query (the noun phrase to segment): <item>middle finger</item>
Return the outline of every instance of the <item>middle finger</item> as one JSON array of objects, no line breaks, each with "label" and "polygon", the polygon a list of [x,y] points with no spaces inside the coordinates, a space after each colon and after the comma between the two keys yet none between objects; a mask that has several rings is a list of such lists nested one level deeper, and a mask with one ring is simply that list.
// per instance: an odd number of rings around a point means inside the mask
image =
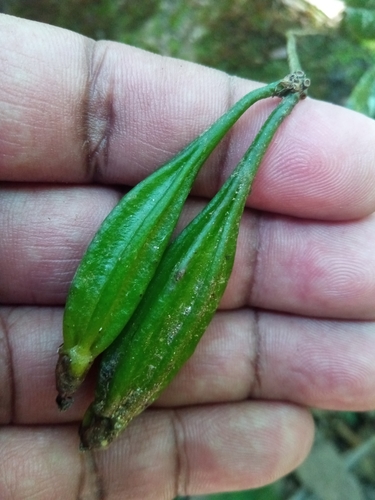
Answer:
[{"label": "middle finger", "polygon": [[[344,222],[312,221],[245,210],[242,220],[234,268],[220,308],[230,309],[248,305],[296,314],[353,319],[375,319],[373,304],[375,299],[375,215],[369,216],[361,220]],[[0,289],[0,301],[4,303],[45,304],[64,305],[69,285],[82,255],[101,222],[121,197],[121,192],[110,188],[86,187],[49,188],[42,186],[23,187],[15,189],[10,186],[1,191],[0,232],[3,236],[0,242],[0,257],[3,267]],[[190,200],[180,222],[180,229],[203,205],[202,201]]]},{"label": "middle finger", "polygon": [[[375,404],[375,324],[371,322],[351,322],[302,318],[297,316],[244,310],[217,313],[193,355],[156,404],[173,407],[200,404],[233,402],[253,398],[288,401],[302,405],[329,409],[359,411],[371,409]],[[55,403],[56,394],[54,373],[58,346],[61,342],[62,308],[18,307],[2,307],[0,311],[0,353],[2,357],[0,365],[0,423],[45,424],[80,420],[93,397],[95,373],[88,377],[76,396],[75,403],[68,412],[59,412]]]}]

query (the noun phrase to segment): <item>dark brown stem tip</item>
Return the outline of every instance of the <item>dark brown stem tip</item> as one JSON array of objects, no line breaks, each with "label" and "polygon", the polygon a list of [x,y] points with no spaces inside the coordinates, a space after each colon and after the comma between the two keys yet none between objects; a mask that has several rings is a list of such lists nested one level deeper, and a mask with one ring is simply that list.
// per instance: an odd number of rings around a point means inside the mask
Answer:
[{"label": "dark brown stem tip", "polygon": [[78,377],[73,374],[71,368],[71,362],[70,358],[67,354],[60,352],[55,371],[56,381],[56,387],[58,394],[56,401],[58,406],[61,411],[67,410],[72,404],[74,400],[73,395],[82,383],[84,377]]},{"label": "dark brown stem tip", "polygon": [[56,398],[56,402],[58,407],[60,411],[66,411],[71,406],[74,401],[75,400],[71,397],[65,397],[59,394]]},{"label": "dark brown stem tip", "polygon": [[307,90],[310,86],[311,80],[307,78],[304,72],[300,70],[297,70],[290,74],[285,77],[278,85],[274,93],[274,96],[283,97],[291,93],[299,93],[301,99],[305,98],[307,94]]},{"label": "dark brown stem tip", "polygon": [[79,428],[80,442],[80,451],[86,451],[94,449],[106,448],[111,443],[115,436],[114,423],[112,419],[95,414],[95,413],[91,407],[87,411]]}]

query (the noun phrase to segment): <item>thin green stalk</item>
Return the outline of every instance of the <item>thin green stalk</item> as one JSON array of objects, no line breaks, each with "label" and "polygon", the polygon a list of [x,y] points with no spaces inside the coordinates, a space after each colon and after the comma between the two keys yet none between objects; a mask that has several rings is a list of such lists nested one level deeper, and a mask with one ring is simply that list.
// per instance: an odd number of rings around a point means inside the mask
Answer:
[{"label": "thin green stalk", "polygon": [[288,62],[289,68],[291,73],[301,70],[302,70],[297,51],[296,43],[296,39],[295,32],[291,31],[288,31],[286,36],[287,38],[287,50]]}]

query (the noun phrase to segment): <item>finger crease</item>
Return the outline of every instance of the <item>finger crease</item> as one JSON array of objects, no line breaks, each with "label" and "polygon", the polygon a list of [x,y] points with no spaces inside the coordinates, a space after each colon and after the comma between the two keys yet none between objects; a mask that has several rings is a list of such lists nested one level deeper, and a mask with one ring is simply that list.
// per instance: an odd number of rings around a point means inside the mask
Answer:
[{"label": "finger crease", "polygon": [[0,314],[0,351],[5,359],[2,360],[2,366],[7,368],[7,376],[3,377],[5,381],[9,380],[8,390],[3,391],[2,389],[0,396],[0,422],[3,423],[12,424],[15,419],[15,384],[14,369],[12,351],[9,338],[9,330],[7,321],[4,318],[2,314]]},{"label": "finger crease", "polygon": [[250,276],[249,284],[247,288],[247,302],[251,307],[251,300],[254,295],[254,291],[256,286],[256,278],[259,264],[261,247],[261,212],[253,211],[253,221],[251,229],[251,236],[252,244],[248,246],[251,248],[250,255],[248,266],[252,269]]},{"label": "finger crease", "polygon": [[252,377],[250,385],[249,393],[249,397],[253,395],[257,391],[261,388],[261,369],[260,365],[261,355],[261,340],[259,322],[259,311],[254,309],[253,316],[252,334],[253,340],[253,345],[250,347],[254,354],[251,361],[252,365]]},{"label": "finger crease", "polygon": [[83,103],[84,108],[82,114],[83,118],[84,144],[86,160],[86,177],[92,182],[100,182],[106,177],[106,173],[108,169],[110,141],[114,126],[116,116],[113,103],[114,95],[112,79],[106,74],[104,70],[108,48],[106,45],[101,50],[102,45],[97,42],[89,41],[87,53],[87,81]]},{"label": "finger crease", "polygon": [[108,498],[104,490],[103,479],[99,472],[95,457],[93,452],[87,451],[80,454],[81,464],[81,469],[78,488],[77,497],[76,495],[77,500],[83,500],[89,498],[92,500],[104,500]]},{"label": "finger crease", "polygon": [[[251,360],[252,370],[251,381],[249,389],[249,397],[261,388],[261,371],[260,367],[261,357],[261,351],[260,318],[259,310],[255,309],[253,311],[252,329],[250,351],[254,353]],[[251,246],[252,250],[250,257],[250,261],[249,266],[252,270],[248,290],[248,295],[250,304],[251,306],[251,297],[253,296],[256,283],[256,276],[260,258],[261,238],[261,213],[255,211],[253,219],[252,232],[251,237],[254,242]]]},{"label": "finger crease", "polygon": [[175,454],[175,484],[174,486],[175,496],[181,496],[183,497],[187,495],[188,485],[189,470],[187,458],[187,454],[185,448],[185,431],[178,410],[172,410],[171,420],[176,453]]}]

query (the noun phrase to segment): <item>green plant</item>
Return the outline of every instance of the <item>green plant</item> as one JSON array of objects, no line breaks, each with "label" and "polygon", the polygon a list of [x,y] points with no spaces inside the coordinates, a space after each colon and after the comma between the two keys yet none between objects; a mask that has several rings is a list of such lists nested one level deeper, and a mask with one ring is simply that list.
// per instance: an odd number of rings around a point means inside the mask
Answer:
[{"label": "green plant", "polygon": [[157,267],[177,222],[184,203],[198,172],[207,158],[229,129],[253,102],[275,95],[283,81],[278,81],[248,93],[214,124],[165,165],[141,182],[127,194],[106,218],[87,250],[76,272],[70,288],[64,313],[63,328],[64,343],[59,350],[59,357],[56,369],[57,402],[60,409],[65,410],[71,405],[73,394],[82,382],[95,358],[109,346],[130,318],[141,299]]},{"label": "green plant", "polygon": [[281,123],[289,114],[302,96],[310,82],[300,70],[279,83],[278,95],[285,97],[266,121],[240,163],[219,191],[203,210],[168,247],[139,305],[119,337],[106,351],[102,357],[95,399],[85,415],[80,430],[82,449],[100,448],[106,446],[127,426],[130,421],[156,399],[192,354],[215,312],[230,276],[234,259],[240,219],[254,178],[269,144]]}]

